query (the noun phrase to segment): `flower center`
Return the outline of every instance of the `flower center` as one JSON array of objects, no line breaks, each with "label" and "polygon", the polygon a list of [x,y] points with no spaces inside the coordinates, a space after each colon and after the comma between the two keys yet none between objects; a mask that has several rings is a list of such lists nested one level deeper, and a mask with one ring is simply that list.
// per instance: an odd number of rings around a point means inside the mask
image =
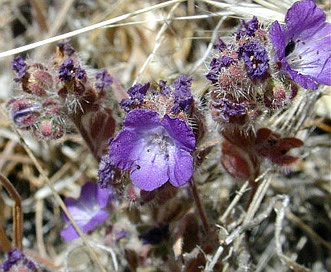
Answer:
[{"label": "flower center", "polygon": [[162,155],[167,159],[169,158],[169,154],[171,149],[174,147],[174,143],[170,136],[168,134],[163,127],[157,127],[151,134],[151,132],[147,134],[145,139],[146,143],[146,152],[152,154],[156,156],[158,155]]},{"label": "flower center", "polygon": [[286,57],[292,53],[294,51],[295,47],[295,42],[294,44],[293,40],[290,40],[288,44],[286,45],[285,50],[285,57]]},{"label": "flower center", "polygon": [[319,57],[318,59],[319,51],[317,50],[315,51],[313,47],[309,45],[306,44],[306,42],[299,39],[295,40],[296,41],[290,40],[288,43],[285,48],[285,54],[286,58],[292,69],[297,71],[298,72],[305,74],[305,70],[310,69],[315,69],[319,64]]}]

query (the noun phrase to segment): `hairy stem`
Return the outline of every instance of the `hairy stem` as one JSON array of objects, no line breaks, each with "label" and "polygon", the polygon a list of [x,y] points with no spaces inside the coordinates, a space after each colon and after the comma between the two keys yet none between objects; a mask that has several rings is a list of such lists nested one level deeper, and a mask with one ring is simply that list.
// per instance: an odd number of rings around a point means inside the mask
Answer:
[{"label": "hairy stem", "polygon": [[208,221],[204,207],[201,201],[200,195],[197,188],[196,184],[193,178],[190,181],[191,188],[194,200],[198,210],[199,215],[203,225],[203,227],[206,233],[208,233],[210,229],[209,226]]},{"label": "hairy stem", "polygon": [[98,154],[97,149],[96,151],[93,143],[88,133],[82,124],[81,117],[81,115],[75,115],[71,114],[69,115],[72,121],[75,125],[83,139],[93,155],[97,162],[100,162],[101,158]]}]

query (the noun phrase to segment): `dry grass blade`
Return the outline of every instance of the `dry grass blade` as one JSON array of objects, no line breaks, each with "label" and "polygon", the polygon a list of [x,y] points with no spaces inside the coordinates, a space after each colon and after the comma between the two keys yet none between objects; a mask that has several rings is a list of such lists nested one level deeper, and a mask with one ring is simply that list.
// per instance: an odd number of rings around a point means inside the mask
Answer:
[{"label": "dry grass blade", "polygon": [[62,40],[68,39],[75,36],[104,27],[108,27],[112,24],[116,23],[134,16],[156,9],[158,9],[184,1],[185,0],[172,0],[166,2],[149,7],[141,9],[137,11],[127,14],[122,15],[96,24],[86,27],[67,33],[53,37],[40,41],[24,46],[3,52],[0,53],[0,58],[11,56],[17,54],[48,44]]}]

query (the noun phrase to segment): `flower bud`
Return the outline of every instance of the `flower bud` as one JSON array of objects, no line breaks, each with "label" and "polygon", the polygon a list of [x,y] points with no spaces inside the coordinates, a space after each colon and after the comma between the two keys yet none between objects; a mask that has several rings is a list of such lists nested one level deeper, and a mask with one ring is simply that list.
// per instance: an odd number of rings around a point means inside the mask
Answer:
[{"label": "flower bud", "polygon": [[43,119],[38,125],[38,127],[35,131],[35,136],[40,139],[43,140],[53,140],[58,139],[62,137],[64,133],[64,129],[63,125],[59,122],[57,121],[47,119]]},{"label": "flower bud", "polygon": [[40,115],[41,105],[32,101],[32,100],[22,98],[22,99],[13,100],[11,101],[7,104],[7,108],[9,108],[14,122],[20,129],[28,129],[35,124],[38,120]]}]

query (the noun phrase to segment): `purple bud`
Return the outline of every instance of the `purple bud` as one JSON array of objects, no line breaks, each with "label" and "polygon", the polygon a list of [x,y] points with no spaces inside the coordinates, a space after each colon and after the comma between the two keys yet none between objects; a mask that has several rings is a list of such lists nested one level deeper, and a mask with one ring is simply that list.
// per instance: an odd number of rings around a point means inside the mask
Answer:
[{"label": "purple bud", "polygon": [[75,49],[67,42],[59,42],[57,45],[60,50],[64,52],[69,56],[71,56],[74,52],[75,54]]},{"label": "purple bud", "polygon": [[108,74],[107,70],[103,70],[102,72],[97,73],[95,77],[96,77],[96,81],[95,85],[97,89],[102,90],[103,90],[108,87],[113,83],[113,79],[109,73]]},{"label": "purple bud", "polygon": [[160,80],[159,82],[159,86],[161,94],[167,97],[170,96],[171,92],[172,92],[170,87],[168,85],[167,87],[167,82],[163,80]]},{"label": "purple bud", "polygon": [[191,82],[194,80],[191,78],[189,78],[183,75],[180,76],[180,77],[176,79],[173,83],[175,100],[174,105],[171,111],[174,113],[178,113],[180,111],[188,111],[190,107],[193,103],[193,97],[191,93]]},{"label": "purple bud", "polygon": [[218,78],[222,68],[224,67],[228,67],[233,63],[236,61],[232,58],[228,56],[223,56],[219,58],[213,58],[211,62],[210,61],[210,66],[211,70],[209,72],[206,76],[206,78],[214,83],[218,82]]},{"label": "purple bud", "polygon": [[73,79],[74,77],[74,64],[73,59],[69,58],[68,58],[64,60],[59,69],[59,77],[61,81],[69,81]]},{"label": "purple bud", "polygon": [[[8,255],[5,261],[0,265],[0,269],[4,271],[37,271],[37,268],[35,264],[30,260],[19,250],[15,248],[8,252]],[[30,270],[26,270],[26,268],[28,269]]]},{"label": "purple bud", "polygon": [[127,112],[128,112],[132,109],[141,105],[150,86],[150,83],[147,83],[143,85],[139,84],[137,84],[131,87],[128,91],[129,98],[125,99],[122,100],[120,104],[121,108]]},{"label": "purple bud", "polygon": [[246,23],[243,19],[241,22],[241,26],[245,28],[245,30],[238,30],[237,33],[237,39],[239,39],[244,36],[254,36],[255,31],[258,29],[258,19],[254,16],[250,21]]},{"label": "purple bud", "polygon": [[226,45],[224,41],[220,38],[219,38],[216,44],[213,45],[213,49],[217,49],[221,52],[226,49]]},{"label": "purple bud", "polygon": [[80,66],[78,66],[75,70],[75,76],[79,79],[84,79],[86,76],[86,71]]},{"label": "purple bud", "polygon": [[107,188],[109,184],[113,182],[116,176],[116,168],[112,162],[111,161],[108,154],[102,157],[99,166],[98,174],[98,178],[97,182],[100,188]]},{"label": "purple bud", "polygon": [[27,99],[18,99],[20,100],[15,100],[9,103],[7,106],[10,110],[14,123],[20,128],[22,129],[27,128],[31,126],[36,123],[39,117],[40,113],[41,105],[34,103],[31,101]]},{"label": "purple bud", "polygon": [[246,105],[243,101],[243,103],[236,103],[231,101],[231,100],[225,98],[221,98],[218,104],[213,104],[214,108],[218,108],[221,112],[221,115],[223,119],[227,122],[229,122],[231,117],[241,117],[239,116],[244,115],[247,113],[246,109]]},{"label": "purple bud", "polygon": [[23,56],[17,55],[19,56],[15,57],[12,63],[12,70],[14,70],[17,74],[17,78],[14,80],[18,81],[24,77],[26,73],[26,71],[28,67],[26,63],[22,57]]}]

